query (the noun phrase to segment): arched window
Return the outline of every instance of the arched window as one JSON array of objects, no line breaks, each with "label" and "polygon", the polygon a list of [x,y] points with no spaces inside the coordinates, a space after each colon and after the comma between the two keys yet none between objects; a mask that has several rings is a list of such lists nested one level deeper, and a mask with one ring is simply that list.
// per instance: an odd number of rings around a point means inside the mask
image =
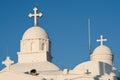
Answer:
[{"label": "arched window", "polygon": [[30,52],[31,51],[32,53],[33,49],[33,44],[35,43],[31,42]]},{"label": "arched window", "polygon": [[43,42],[42,44],[42,50],[44,50],[44,48],[45,44]]}]

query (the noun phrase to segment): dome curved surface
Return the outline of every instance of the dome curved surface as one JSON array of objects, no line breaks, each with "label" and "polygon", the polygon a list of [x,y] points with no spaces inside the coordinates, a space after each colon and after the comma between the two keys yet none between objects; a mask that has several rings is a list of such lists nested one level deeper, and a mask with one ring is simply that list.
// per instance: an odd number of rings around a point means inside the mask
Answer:
[{"label": "dome curved surface", "polygon": [[[27,76],[25,74],[22,74],[22,73],[16,73],[17,72],[7,71],[7,72],[5,71],[0,74],[0,80],[30,80],[31,79],[35,80],[35,78],[31,77],[29,75]],[[29,77],[28,77],[29,76]]]},{"label": "dome curved surface", "polygon": [[38,26],[33,26],[35,27],[32,27],[25,31],[25,32],[22,38],[23,40],[30,39],[36,39],[40,38],[47,39],[48,37],[47,32],[46,34],[45,30]]},{"label": "dome curved surface", "polygon": [[49,62],[41,62],[37,63],[19,63],[15,64],[10,67],[10,70],[17,72],[27,72],[33,69],[36,69],[38,71],[59,71],[60,69],[55,65]]},{"label": "dome curved surface", "polygon": [[[88,62],[84,62],[80,64],[79,64],[73,69],[71,73],[74,74],[86,75],[85,74],[87,70],[89,71],[91,75],[95,75],[98,74],[99,76],[99,62],[93,61],[86,61]],[[95,66],[90,66],[93,65]],[[95,69],[97,70],[94,70]]]},{"label": "dome curved surface", "polygon": [[95,54],[102,55],[111,55],[112,54],[110,48],[108,48],[108,47],[104,45],[101,45],[99,46],[94,50],[92,55],[97,55]]},{"label": "dome curved surface", "polygon": [[[99,62],[93,61],[86,61],[88,62],[84,62],[82,63],[77,65],[73,70],[74,71],[80,71],[84,69],[94,68],[96,66],[98,66]],[[88,65],[95,65],[92,67],[90,66],[85,66]]]},{"label": "dome curved surface", "polygon": [[[119,75],[117,70],[114,69],[114,66],[112,66],[103,62],[92,61],[88,61],[77,65],[72,71],[73,74],[80,74],[81,75],[86,73],[86,71],[87,69],[89,73],[90,71],[90,74],[95,76],[96,74],[99,75],[104,75],[104,73],[102,71],[105,69],[105,70],[107,74],[113,73],[111,74]],[[104,67],[103,69],[103,65],[105,65],[105,68]],[[92,66],[93,65],[95,66]]]}]

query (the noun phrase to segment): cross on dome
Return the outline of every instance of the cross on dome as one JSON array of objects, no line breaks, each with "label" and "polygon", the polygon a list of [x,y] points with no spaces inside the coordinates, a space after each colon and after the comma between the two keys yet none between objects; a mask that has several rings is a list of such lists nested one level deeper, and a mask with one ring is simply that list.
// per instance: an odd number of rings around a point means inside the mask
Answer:
[{"label": "cross on dome", "polygon": [[34,14],[30,13],[28,16],[31,18],[32,17],[34,17],[34,26],[37,26],[37,17],[42,17],[42,13],[37,13],[37,9],[38,10],[36,6],[33,10],[34,12]]},{"label": "cross on dome", "polygon": [[103,34],[102,36],[101,34],[100,39],[97,40],[98,43],[99,41],[102,46],[103,44],[103,42],[107,41],[107,39],[103,39]]},{"label": "cross on dome", "polygon": [[4,64],[6,66],[7,70],[10,70],[10,66],[15,62],[11,60],[10,57],[7,57],[5,61],[2,62],[2,64]]}]

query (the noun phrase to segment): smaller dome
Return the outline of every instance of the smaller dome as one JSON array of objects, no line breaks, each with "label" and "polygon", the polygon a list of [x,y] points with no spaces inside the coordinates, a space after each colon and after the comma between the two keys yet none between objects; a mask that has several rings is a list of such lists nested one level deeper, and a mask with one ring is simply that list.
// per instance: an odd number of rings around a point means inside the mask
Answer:
[{"label": "smaller dome", "polygon": [[107,46],[101,45],[99,46],[95,49],[91,55],[91,61],[95,61],[102,62],[112,65],[113,58],[112,55],[111,51]]},{"label": "smaller dome", "polygon": [[26,31],[24,34],[22,39],[24,40],[29,39],[35,39],[40,38],[47,39],[48,37],[47,32],[46,34],[45,30],[38,26],[33,26],[35,27],[32,27],[27,30]]},{"label": "smaller dome", "polygon": [[110,49],[106,46],[105,45],[101,45],[99,46],[94,50],[92,55],[98,55],[96,54],[101,55],[109,55],[110,54],[111,55],[112,54]]}]

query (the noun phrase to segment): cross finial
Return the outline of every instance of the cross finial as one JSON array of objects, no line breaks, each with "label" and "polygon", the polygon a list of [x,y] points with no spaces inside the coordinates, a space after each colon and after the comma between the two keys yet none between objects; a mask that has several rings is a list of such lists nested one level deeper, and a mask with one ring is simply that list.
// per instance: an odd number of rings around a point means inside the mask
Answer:
[{"label": "cross finial", "polygon": [[42,17],[42,13],[37,13],[37,9],[38,10],[36,6],[33,10],[34,10],[34,14],[31,14],[31,13],[27,16],[31,17],[29,18],[34,17],[34,26],[37,26],[37,17]]},{"label": "cross finial", "polygon": [[102,46],[103,44],[103,42],[107,41],[107,39],[103,39],[103,34],[102,36],[101,34],[100,39],[97,40],[98,43],[99,41]]},{"label": "cross finial", "polygon": [[7,57],[5,61],[2,62],[2,64],[4,64],[6,66],[7,70],[10,70],[10,66],[15,62],[11,60],[10,57]]}]

